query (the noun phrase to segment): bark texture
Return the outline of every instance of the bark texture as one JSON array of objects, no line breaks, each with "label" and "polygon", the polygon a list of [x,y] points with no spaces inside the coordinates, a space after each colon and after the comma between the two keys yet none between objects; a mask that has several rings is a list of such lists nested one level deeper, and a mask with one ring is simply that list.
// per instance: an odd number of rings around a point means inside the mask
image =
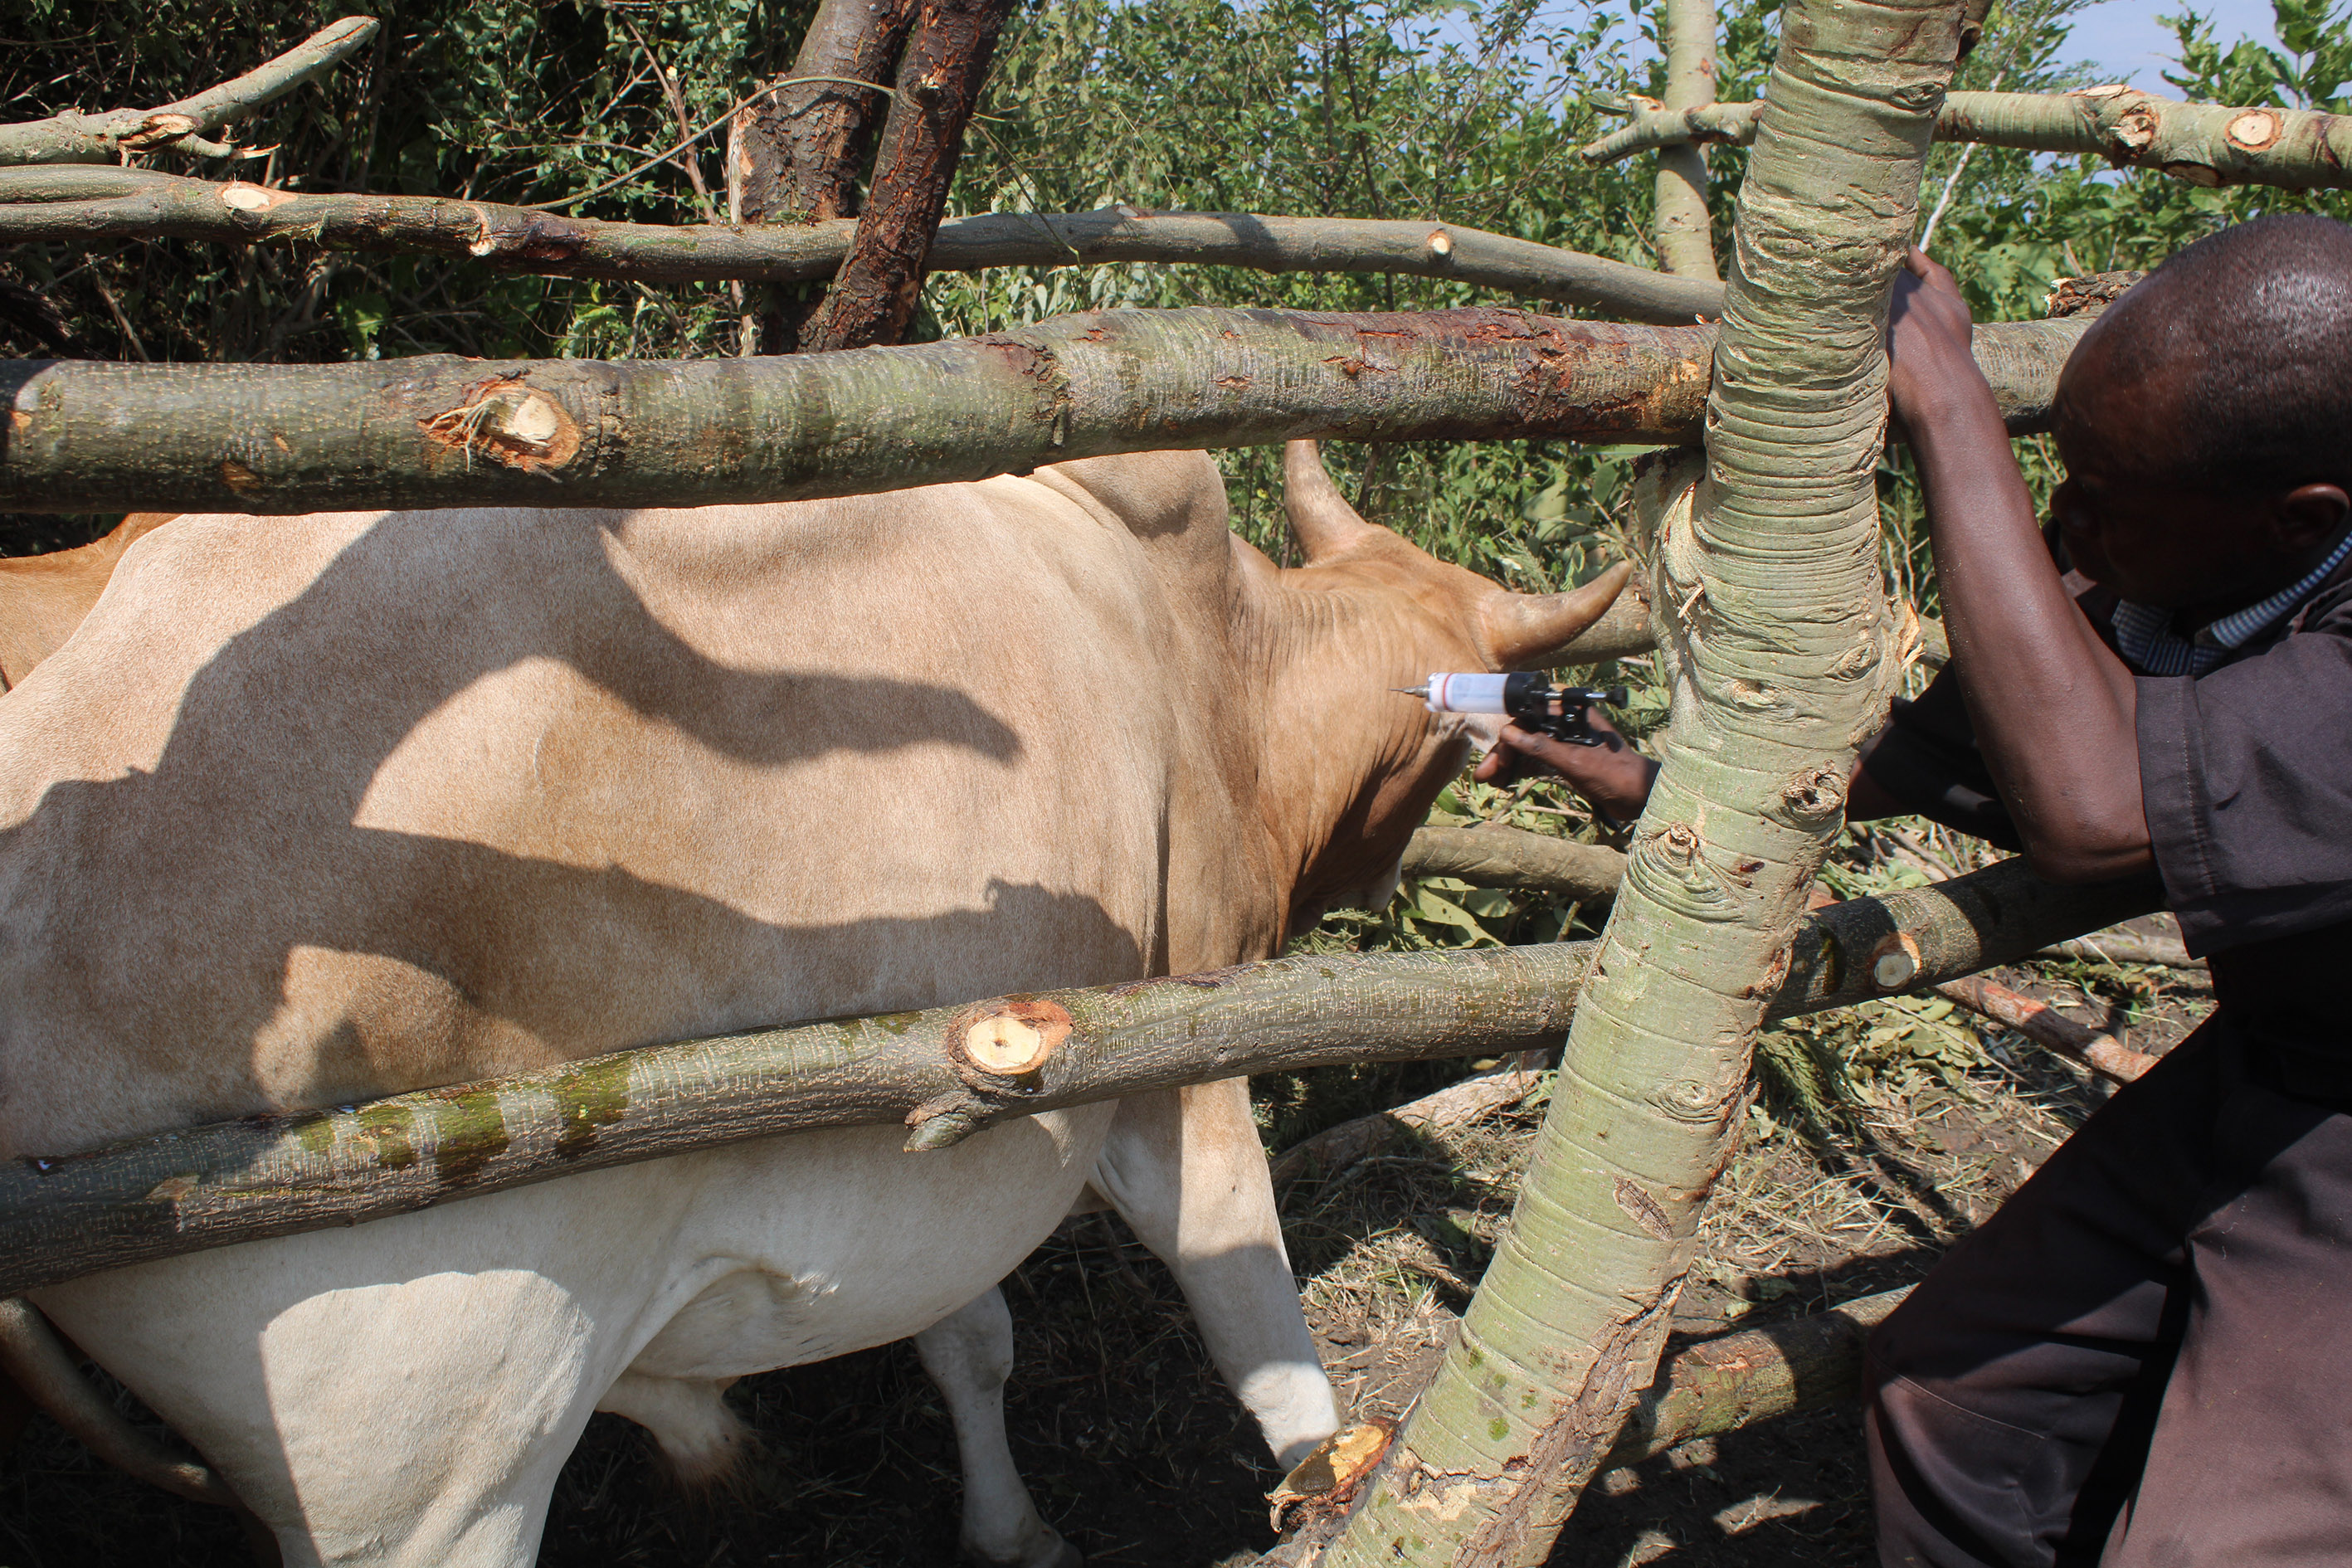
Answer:
[{"label": "bark texture", "polygon": [[[1712,245],[1706,156],[1704,143],[1686,142],[1661,146],[1656,159],[1654,208],[1656,247],[1663,269],[1672,275],[1716,279],[1718,275]],[[1714,0],[1665,0],[1660,12],[1666,75],[1663,109],[1672,113],[1715,101],[1717,16]]]},{"label": "bark texture", "polygon": [[848,83],[885,83],[898,58],[914,10],[913,0],[823,0],[806,31],[785,84],[740,110],[731,123],[726,164],[729,213],[734,224],[803,224],[856,216],[858,178],[872,131],[887,99],[885,92]]},{"label": "bark texture", "polygon": [[[2293,189],[2352,187],[2352,118],[2320,111],[2189,104],[2112,84],[2061,94],[1967,92],[1950,94],[1936,121],[1936,139],[2105,157],[2119,167],[2154,168],[2202,187],[2249,183]],[[1581,150],[1586,162],[1613,162],[1651,148],[1708,142],[1749,142],[1755,138],[1759,104],[1717,102],[1678,110],[1647,103],[1633,103],[1628,123]]]},{"label": "bark texture", "polygon": [[1532,889],[1564,895],[1580,902],[1605,903],[1613,899],[1623,872],[1625,856],[1604,846],[1587,845],[1506,826],[1489,825],[1473,827],[1423,826],[1413,833],[1402,861],[1404,877],[1446,877],[1477,887]]},{"label": "bark texture", "polygon": [[[659,282],[727,280],[790,282],[831,277],[848,252],[856,224],[847,219],[762,227],[644,225],[567,217],[538,209],[430,197],[300,193],[185,179],[142,169],[0,169],[0,244],[40,242],[85,250],[134,237],[178,237],[233,244],[283,243],[356,250],[403,250],[474,258],[508,271]],[[1123,205],[1079,215],[989,214],[942,222],[926,264],[930,271],[1136,262],[1237,267],[1273,272],[1371,272],[1440,278],[1635,321],[1685,324],[1721,313],[1721,286],[1454,225],[1419,221],[1299,218],[1244,214],[1155,213]]]},{"label": "bark texture", "polygon": [[[104,364],[81,362],[0,362],[0,395],[11,411],[0,458],[0,509],[31,511],[214,510],[272,514],[377,508],[709,505],[866,492],[1030,470],[1037,465],[1122,451],[1269,444],[1304,436],[1372,440],[1557,437],[1611,443],[1675,442],[1696,435],[1705,404],[1713,329],[1620,326],[1489,310],[1362,315],[1192,309],[1086,313],[977,339],[835,354],[683,362],[471,361],[450,356],[306,366]],[[1980,328],[1980,354],[2020,431],[2045,428],[2058,368],[2088,320]]]},{"label": "bark texture", "polygon": [[896,92],[877,150],[866,210],[859,216],[851,251],[802,334],[801,348],[809,351],[839,350],[897,342],[914,314],[935,229],[940,226],[971,116],[977,106],[997,40],[1013,0],[918,0],[915,21],[900,65]]},{"label": "bark texture", "polygon": [[1900,661],[1889,656],[1893,620],[1877,572],[1874,471],[1886,421],[1883,338],[1887,290],[1911,236],[1931,120],[1957,58],[1962,16],[1958,0],[1899,0],[1864,6],[1808,0],[1790,5],[1743,193],[1707,417],[1705,474],[1685,458],[1654,462],[1642,482],[1655,511],[1653,598],[1675,699],[1665,756],[1572,1028],[1555,1094],[1507,1230],[1443,1366],[1326,1561],[1327,1564],[1539,1564],[1654,1370],[1701,1214],[1747,1101],[1751,1040],[1790,968],[1809,885],[1843,819],[1844,787],[1858,744],[1882,722]]},{"label": "bark texture", "polygon": [[[0,1297],[110,1268],[236,1242],[346,1225],[585,1171],[816,1127],[907,1123],[913,1147],[941,1147],[999,1120],[1170,1086],[1340,1063],[1499,1055],[1556,1047],[1567,1027],[1597,943],[1576,943],[1439,953],[1297,957],[1218,972],[648,1047],[519,1077],[424,1090],[353,1106],[251,1117],[88,1152],[0,1162]],[[1821,910],[1798,933],[1799,964],[1771,1008],[1783,1016],[1951,979],[2155,909],[2161,891],[2152,882],[2060,889],[2010,861],[1966,879]],[[1892,988],[1874,984],[1872,954],[1906,935],[1919,956],[1918,968]],[[984,1062],[960,1045],[983,1023]]]},{"label": "bark texture", "polygon": [[[85,250],[134,237],[178,237],[234,244],[284,243],[356,250],[402,250],[471,258],[508,271],[659,282],[735,279],[787,282],[831,277],[847,254],[856,224],[847,219],[763,227],[646,225],[572,218],[537,209],[435,197],[303,194],[238,184],[221,184],[134,169],[0,169],[0,244],[40,242]],[[926,264],[931,271],[1135,262],[1230,266],[1273,272],[1371,272],[1440,278],[1635,321],[1685,324],[1720,314],[1721,287],[1459,226],[1418,221],[1299,218],[1244,214],[1154,213],[1124,205],[1080,215],[988,214],[941,223]]]},{"label": "bark texture", "polygon": [[379,24],[373,18],[353,16],[340,20],[291,50],[239,77],[186,100],[148,110],[125,109],[92,114],[68,112],[43,121],[0,126],[0,164],[110,163],[132,153],[177,149],[219,157],[234,150],[207,140],[207,134],[291,91],[348,59],[374,38]]},{"label": "bark texture", "polygon": [[1853,1300],[1826,1312],[1694,1343],[1661,1363],[1656,1381],[1643,1394],[1601,1468],[1607,1469],[1636,1464],[1700,1437],[1720,1435],[1760,1421],[1858,1399],[1862,1389],[1864,1341],[1908,1293],[1908,1287]]}]

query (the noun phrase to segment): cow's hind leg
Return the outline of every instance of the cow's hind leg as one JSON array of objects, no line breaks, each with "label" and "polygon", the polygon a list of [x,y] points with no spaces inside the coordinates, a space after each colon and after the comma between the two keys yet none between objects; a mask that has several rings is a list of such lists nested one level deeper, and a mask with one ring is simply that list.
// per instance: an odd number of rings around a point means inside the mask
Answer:
[{"label": "cow's hind leg", "polygon": [[1306,1321],[1283,1240],[1265,1157],[1249,1106],[1246,1080],[1234,1079],[1123,1099],[1092,1183],[1177,1278],[1219,1371],[1255,1418],[1276,1458],[1286,1468],[1297,1463],[1339,1426],[1334,1397]]},{"label": "cow's hind leg", "polygon": [[964,1489],[960,1543],[966,1559],[1003,1568],[1078,1568],[1083,1559],[1039,1515],[1013,1464],[1004,1430],[1003,1392],[1013,1361],[1011,1317],[1000,1289],[992,1288],[914,1340],[921,1363],[949,1405],[959,1446]]}]

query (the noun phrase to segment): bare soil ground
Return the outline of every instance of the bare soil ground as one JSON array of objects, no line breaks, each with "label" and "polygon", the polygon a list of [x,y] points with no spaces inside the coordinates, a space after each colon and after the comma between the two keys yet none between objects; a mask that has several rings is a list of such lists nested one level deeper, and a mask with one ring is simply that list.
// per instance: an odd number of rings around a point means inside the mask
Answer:
[{"label": "bare soil ground", "polygon": [[[1776,1037],[1780,1060],[1826,1044],[1864,1067],[1827,1100],[1770,1079],[1706,1225],[1702,1259],[1680,1301],[1677,1331],[1695,1336],[1808,1311],[1918,1278],[1948,1242],[1990,1212],[2105,1095],[2086,1075],[2012,1036],[1914,1002]],[[1105,1568],[1202,1568],[1246,1562],[1273,1543],[1263,1495],[1278,1479],[1248,1422],[1211,1369],[1171,1277],[1106,1215],[1069,1221],[1007,1284],[1020,1341],[1007,1416],[1016,1456],[1047,1517]],[[640,1433],[616,1417],[598,1416],[567,1467],[554,1500],[541,1560],[551,1568],[722,1568],[730,1564],[898,1565],[952,1562],[959,1481],[949,1424],[908,1345],[744,1381],[734,1395],[766,1446],[741,1496],[686,1499],[663,1474]],[[1327,1364],[1358,1415],[1396,1413],[1427,1377],[1486,1264],[1540,1113],[1523,1107],[1293,1184],[1283,1197],[1290,1247]],[[1606,1479],[1590,1493],[1553,1561],[1564,1564],[1837,1568],[1868,1561],[1868,1504],[1857,1420],[1843,1409],[1790,1417],[1686,1447]],[[99,1466],[43,1417],[0,1462],[0,1568],[91,1568],[162,1563],[240,1568],[255,1560],[229,1516],[151,1492]],[[2153,1052],[2168,1047],[2210,1007],[2201,972],[2049,963],[2006,977]],[[1462,1069],[1426,1067],[1334,1073],[1270,1091],[1267,1119],[1283,1144],[1342,1117],[1410,1099]]]}]

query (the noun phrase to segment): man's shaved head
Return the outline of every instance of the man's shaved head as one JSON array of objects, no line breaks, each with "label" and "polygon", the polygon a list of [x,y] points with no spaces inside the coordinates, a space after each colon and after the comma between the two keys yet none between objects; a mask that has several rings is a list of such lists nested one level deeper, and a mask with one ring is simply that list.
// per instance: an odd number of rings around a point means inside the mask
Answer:
[{"label": "man's shaved head", "polygon": [[2061,425],[2114,440],[2137,425],[2129,458],[2146,477],[2212,496],[2284,491],[2307,483],[2352,481],[2352,226],[2316,216],[2283,216],[2260,219],[2211,235],[2177,254],[2111,307],[2077,350]]}]

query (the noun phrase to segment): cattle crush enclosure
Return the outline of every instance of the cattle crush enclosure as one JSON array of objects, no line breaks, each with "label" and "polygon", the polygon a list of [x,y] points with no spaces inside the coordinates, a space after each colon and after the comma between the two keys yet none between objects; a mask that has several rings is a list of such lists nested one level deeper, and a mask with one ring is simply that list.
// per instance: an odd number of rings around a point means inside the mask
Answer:
[{"label": "cattle crush enclosure", "polygon": [[[2135,92],[1945,94],[1985,9],[1951,0],[1790,4],[1769,108],[1712,101],[1713,5],[1672,0],[1665,39],[1672,90],[1590,156],[1658,151],[1661,273],[1446,224],[1232,214],[1000,214],[940,222],[941,175],[899,280],[942,269],[1128,262],[1414,273],[1574,307],[1575,319],[1500,308],[1369,315],[1195,309],[1059,316],[986,337],[899,347],[887,325],[838,350],[697,362],[389,360],[323,366],[0,363],[12,416],[0,446],[0,507],[28,511],[182,510],[271,516],[389,509],[769,503],[984,479],[1078,458],[1309,439],[1560,439],[1664,447],[1641,491],[1646,580],[1557,663],[1660,649],[1679,700],[1659,788],[1609,880],[1614,909],[1599,940],[1423,955],[1304,953],[1216,970],[639,1046],[529,1073],[344,1105],[292,1107],[93,1149],[18,1150],[0,1169],[0,1298],[202,1249],[341,1227],[604,1169],[815,1129],[901,1125],[915,1158],[1017,1118],[1171,1088],[1333,1065],[1567,1051],[1517,1219],[1467,1310],[1455,1347],[1400,1429],[1345,1428],[1286,1482],[1290,1561],[1538,1563],[1595,1476],[1683,1442],[1853,1395],[1870,1301],[1660,1358],[1694,1237],[1750,1100],[1750,1045],[1765,1022],[1931,990],[2155,910],[2151,887],[2056,888],[2011,861],[1919,889],[1807,909],[1806,891],[1843,820],[1853,750],[1920,641],[1877,577],[1872,464],[1884,439],[1883,300],[1917,217],[1921,163],[1933,138],[2100,154],[2195,182],[2351,187],[2352,128],[2320,113],[2179,104]],[[658,227],[436,198],[300,194],[135,168],[350,60],[376,27],[351,17],[253,76],[183,104],[0,128],[0,242],[90,247],[129,236],[469,256],[497,269],[616,279],[786,282],[881,266],[908,242],[877,218]],[[2016,433],[2045,430],[2058,371],[2088,316],[1979,327],[1977,353]],[[1753,142],[1729,282],[1716,279],[1701,148]],[[1497,879],[1584,875],[1527,860]],[[1445,843],[1425,834],[1408,853],[1434,867]]]}]

